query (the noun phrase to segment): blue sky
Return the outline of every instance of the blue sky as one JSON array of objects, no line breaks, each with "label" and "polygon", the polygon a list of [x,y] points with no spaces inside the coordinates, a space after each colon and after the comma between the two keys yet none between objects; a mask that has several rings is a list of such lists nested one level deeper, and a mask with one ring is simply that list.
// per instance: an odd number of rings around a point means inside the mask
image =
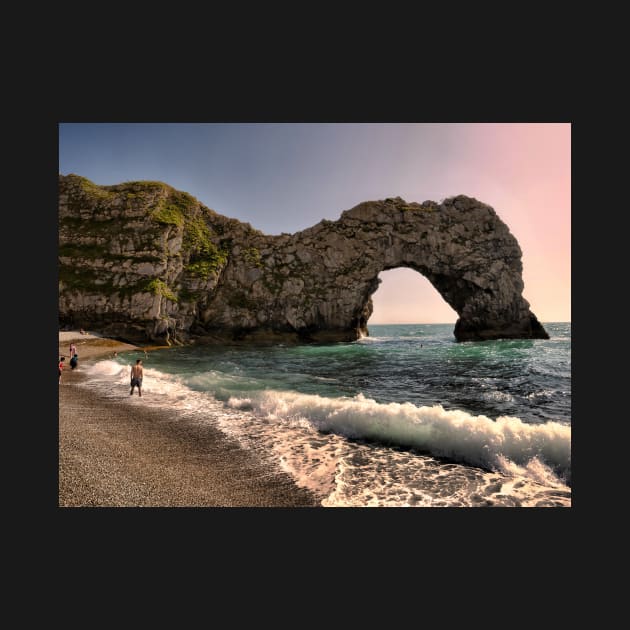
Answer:
[{"label": "blue sky", "polygon": [[[325,219],[336,220],[343,211],[363,201],[399,195],[409,201],[439,200],[459,193],[473,196],[493,206],[522,246],[526,297],[541,321],[570,321],[570,124],[387,124],[143,123],[63,123],[59,125],[59,172],[79,174],[102,186],[133,180],[159,180],[189,193],[218,213],[244,221],[268,234],[298,231]],[[374,296],[375,312],[369,323],[402,322],[454,322],[457,316],[422,275],[403,269],[381,273],[384,282]]]}]

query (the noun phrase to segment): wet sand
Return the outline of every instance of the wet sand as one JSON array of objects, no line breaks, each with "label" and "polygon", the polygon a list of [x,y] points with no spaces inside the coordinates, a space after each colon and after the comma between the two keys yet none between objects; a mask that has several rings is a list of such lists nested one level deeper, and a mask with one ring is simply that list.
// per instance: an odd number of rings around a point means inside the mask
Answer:
[{"label": "wet sand", "polygon": [[[297,486],[289,475],[269,469],[251,453],[213,427],[188,424],[166,410],[153,408],[149,398],[143,396],[142,405],[128,405],[106,399],[90,389],[80,386],[86,378],[81,369],[97,358],[109,358],[116,352],[132,350],[134,346],[92,336],[60,332],[59,356],[66,356],[66,366],[59,387],[59,507],[319,507],[321,502],[311,492]],[[77,346],[79,367],[70,371],[68,349],[71,338]]]}]

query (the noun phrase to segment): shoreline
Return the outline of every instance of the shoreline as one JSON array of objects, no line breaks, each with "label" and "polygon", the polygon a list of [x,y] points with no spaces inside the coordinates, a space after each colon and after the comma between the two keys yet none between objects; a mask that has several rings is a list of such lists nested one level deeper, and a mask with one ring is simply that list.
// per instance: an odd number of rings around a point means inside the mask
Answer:
[{"label": "shoreline", "polygon": [[[105,338],[64,331],[59,333],[59,356],[66,356],[66,364],[59,387],[59,507],[321,507],[320,499],[308,490],[298,486],[288,473],[272,470],[214,426],[189,424],[169,411],[153,408],[149,397],[142,397],[142,404],[131,405],[106,399],[96,392],[82,386],[87,378],[80,367],[119,352],[142,348]],[[76,345],[80,363],[75,371],[69,368],[68,346],[72,340]]]}]

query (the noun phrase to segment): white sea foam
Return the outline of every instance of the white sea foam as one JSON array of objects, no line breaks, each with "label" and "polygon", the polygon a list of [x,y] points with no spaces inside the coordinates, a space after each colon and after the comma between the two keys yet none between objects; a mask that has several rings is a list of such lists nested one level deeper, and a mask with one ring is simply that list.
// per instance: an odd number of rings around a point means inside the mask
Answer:
[{"label": "white sea foam", "polygon": [[124,371],[127,375],[130,370],[130,366],[122,365],[116,361],[108,360],[103,360],[88,366],[85,370],[89,376],[95,377],[108,376],[116,376]]},{"label": "white sea foam", "polygon": [[[173,410],[182,421],[211,424],[253,451],[271,466],[278,466],[293,476],[297,483],[317,492],[326,506],[346,506],[537,505],[570,505],[570,490],[563,481],[570,479],[571,427],[552,422],[531,426],[514,417],[500,417],[495,420],[437,406],[419,407],[409,403],[380,403],[360,395],[350,398],[334,398],[271,390],[245,391],[223,403],[206,391],[195,391],[230,381],[230,391],[240,378],[217,372],[187,379],[144,367],[143,398],[129,396],[129,365],[106,359],[85,368],[89,378],[86,386],[98,389],[101,394],[128,404],[152,405]],[[417,449],[413,451],[392,449],[391,445]],[[455,463],[446,465],[435,457],[450,459]],[[345,438],[373,441],[368,444]],[[242,385],[245,390],[249,379],[244,378]]]},{"label": "white sea foam", "polygon": [[495,402],[509,402],[514,400],[514,396],[507,392],[498,391],[498,390],[488,392],[484,392],[481,396],[484,400]]},{"label": "white sea foam", "polygon": [[[503,416],[493,420],[483,415],[475,416],[460,410],[445,410],[441,405],[419,407],[409,403],[379,403],[360,394],[351,398],[332,398],[288,392],[265,391],[248,397],[246,405],[256,413],[273,420],[304,418],[320,431],[337,433],[351,438],[359,438],[413,448],[456,461],[500,471],[504,457],[520,466],[526,466],[530,460],[537,458],[564,476],[570,475],[571,443],[571,428],[555,422],[537,425],[523,423],[519,418]],[[237,409],[242,404],[240,398],[229,398],[228,405]]]}]

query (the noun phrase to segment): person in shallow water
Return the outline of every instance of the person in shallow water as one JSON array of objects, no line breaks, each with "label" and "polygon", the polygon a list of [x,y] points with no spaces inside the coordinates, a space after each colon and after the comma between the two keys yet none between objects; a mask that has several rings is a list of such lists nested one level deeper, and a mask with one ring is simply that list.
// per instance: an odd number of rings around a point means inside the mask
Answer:
[{"label": "person in shallow water", "polygon": [[130,395],[133,395],[134,387],[138,387],[138,395],[142,397],[141,390],[143,375],[143,368],[141,359],[137,359],[136,364],[131,367],[131,386]]},{"label": "person in shallow water", "polygon": [[63,356],[61,356],[59,360],[58,370],[59,378],[59,385],[61,382],[61,377],[64,366],[65,357]]},{"label": "person in shallow water", "polygon": [[77,355],[76,351],[70,360],[70,366],[73,371],[77,366],[78,364],[78,353]]}]

